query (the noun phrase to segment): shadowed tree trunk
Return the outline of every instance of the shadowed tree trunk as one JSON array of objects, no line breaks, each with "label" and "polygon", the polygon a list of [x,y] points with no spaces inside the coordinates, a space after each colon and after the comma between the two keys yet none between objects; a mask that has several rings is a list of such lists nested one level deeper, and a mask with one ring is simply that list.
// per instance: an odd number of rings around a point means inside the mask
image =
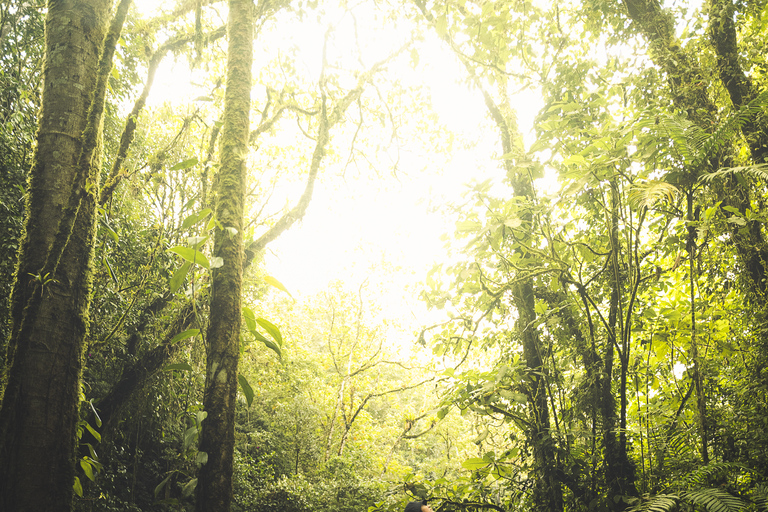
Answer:
[{"label": "shadowed tree trunk", "polygon": [[221,258],[221,266],[213,270],[211,291],[210,322],[207,334],[207,355],[204,406],[207,416],[202,425],[199,450],[207,454],[207,461],[200,469],[198,481],[196,511],[229,511],[232,497],[234,430],[241,316],[241,290],[243,270],[243,222],[246,182],[246,160],[248,149],[253,30],[253,4],[251,0],[229,0],[228,29],[229,40],[225,100],[220,157],[221,165],[213,187],[216,224],[213,259]]},{"label": "shadowed tree trunk", "polygon": [[121,1],[110,31],[106,30],[111,2],[107,0],[61,0],[49,2],[46,18],[46,51],[44,67],[44,85],[37,141],[37,150],[30,176],[24,232],[12,298],[12,332],[8,347],[8,376],[0,417],[0,509],[17,512],[71,510],[74,475],[74,460],[83,346],[87,328],[91,286],[91,269],[100,165],[100,141],[105,92],[114,50],[130,1]]}]

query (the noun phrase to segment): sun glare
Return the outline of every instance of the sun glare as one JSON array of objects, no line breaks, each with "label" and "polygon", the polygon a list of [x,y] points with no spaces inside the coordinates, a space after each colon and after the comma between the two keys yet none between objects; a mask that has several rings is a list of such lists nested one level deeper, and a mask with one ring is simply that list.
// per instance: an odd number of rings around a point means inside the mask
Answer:
[{"label": "sun glare", "polygon": [[[423,278],[434,263],[444,260],[442,234],[453,230],[455,220],[444,216],[437,207],[447,201],[458,202],[466,189],[465,183],[499,177],[498,136],[489,123],[481,94],[466,87],[466,71],[447,46],[434,35],[427,34],[416,55],[401,58],[392,64],[401,85],[427,90],[440,121],[456,139],[450,156],[429,153],[438,149],[422,148],[420,154],[404,148],[397,149],[398,169],[383,170],[377,177],[345,175],[343,180],[327,179],[318,185],[305,218],[271,245],[265,257],[266,270],[288,287],[295,296],[312,295],[326,288],[331,281],[340,280],[353,289],[379,272],[387,277],[374,288],[384,309],[405,310],[408,315],[418,306],[409,286]],[[326,4],[323,19],[305,19],[300,26],[274,33],[260,33],[254,54],[254,99],[258,99],[258,72],[280,53],[295,51],[300,73],[315,82],[321,73],[323,39],[330,29],[334,33],[327,50],[328,60],[337,68],[364,69],[395,51],[410,38],[409,20],[400,20],[395,24],[376,19],[376,12],[357,6],[354,15]],[[150,98],[150,107],[169,102],[174,105],[190,101],[202,92],[193,85],[200,70],[192,72],[181,57],[158,73]],[[527,145],[531,143],[532,120],[541,103],[536,91],[523,91],[512,98]],[[135,6],[144,17],[160,12],[161,4],[150,0],[140,0]],[[327,176],[339,175],[341,169],[323,169]],[[403,119],[403,123],[430,123],[415,118]],[[297,196],[287,198],[288,203],[296,202]]]}]

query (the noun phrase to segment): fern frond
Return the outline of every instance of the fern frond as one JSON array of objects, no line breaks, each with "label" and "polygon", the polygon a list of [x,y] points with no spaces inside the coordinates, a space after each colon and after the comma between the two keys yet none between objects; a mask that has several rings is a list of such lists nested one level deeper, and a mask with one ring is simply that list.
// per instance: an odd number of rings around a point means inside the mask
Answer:
[{"label": "fern frond", "polygon": [[676,509],[680,497],[678,495],[670,494],[661,494],[659,495],[653,496],[629,509],[628,512],[670,512]]},{"label": "fern frond", "polygon": [[753,117],[761,112],[768,101],[768,91],[764,91],[747,104],[743,105],[735,112],[729,115],[715,130],[706,140],[699,150],[693,163],[693,167],[697,168],[718,151],[729,141],[740,132],[746,123]]},{"label": "fern frond", "polygon": [[738,512],[744,510],[747,506],[746,502],[722,489],[710,488],[705,488],[692,491],[685,492],[681,494],[681,499],[686,502],[702,507],[708,512]]},{"label": "fern frond", "polygon": [[662,180],[649,180],[643,183],[634,184],[629,192],[629,199],[631,203],[637,207],[649,207],[661,200],[665,199],[671,203],[673,203],[680,190],[675,186]]},{"label": "fern frond", "polygon": [[753,176],[758,179],[768,181],[768,164],[764,163],[749,166],[745,166],[722,168],[710,173],[702,174],[699,178],[699,182],[710,182],[718,178],[721,178],[731,174],[736,174],[740,173]]},{"label": "fern frond", "polygon": [[727,462],[712,462],[707,465],[703,466],[690,472],[680,483],[680,488],[687,489],[693,489],[708,486],[712,481],[721,477],[726,473],[736,470],[740,471],[744,469],[743,465]]},{"label": "fern frond", "polygon": [[754,489],[751,497],[753,502],[757,505],[759,510],[763,512],[768,512],[768,486],[762,484],[758,484]]}]

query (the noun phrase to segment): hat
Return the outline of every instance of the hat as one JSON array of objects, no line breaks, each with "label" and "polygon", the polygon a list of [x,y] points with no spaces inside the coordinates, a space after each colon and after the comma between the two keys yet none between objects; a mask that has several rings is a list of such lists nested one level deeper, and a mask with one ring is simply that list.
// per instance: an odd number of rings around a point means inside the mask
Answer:
[{"label": "hat", "polygon": [[422,501],[412,501],[407,504],[405,508],[404,512],[421,512],[422,510],[422,505],[426,503]]}]

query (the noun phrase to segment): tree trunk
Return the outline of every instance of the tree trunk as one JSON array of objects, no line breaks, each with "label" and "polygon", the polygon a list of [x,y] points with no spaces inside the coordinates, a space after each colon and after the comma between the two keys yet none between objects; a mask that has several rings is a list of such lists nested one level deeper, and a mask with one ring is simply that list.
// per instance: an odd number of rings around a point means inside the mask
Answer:
[{"label": "tree trunk", "polygon": [[[620,258],[622,250],[619,234],[619,195],[617,183],[613,180],[610,184],[610,214],[611,224],[609,233],[611,244],[611,264],[610,283],[611,291],[608,324],[609,329],[605,348],[601,398],[601,412],[605,458],[606,483],[609,490],[607,505],[615,510],[623,510],[627,506],[622,502],[616,502],[614,498],[626,495],[637,496],[634,467],[627,454],[626,437],[624,432],[626,409],[626,363],[629,357],[629,345],[623,342],[625,338],[623,318],[624,314],[621,301],[623,282],[623,275]],[[618,350],[620,361],[620,394],[621,418],[617,417],[615,397],[612,390],[615,355]],[[619,340],[622,340],[623,347],[619,348]]]},{"label": "tree trunk", "polygon": [[[62,0],[49,3],[46,19],[46,52],[44,68],[44,86],[35,157],[30,179],[25,227],[12,299],[12,333],[8,348],[8,378],[0,416],[0,509],[17,512],[71,510],[73,496],[74,462],[83,344],[87,328],[96,209],[95,205],[99,171],[97,153],[87,154],[84,169],[82,155],[88,146],[95,152],[101,122],[99,98],[103,104],[103,95],[95,95],[99,57],[104,41],[110,4],[108,0]],[[73,194],[80,194],[79,207],[72,211],[68,209]],[[81,174],[91,183],[87,189],[76,179]],[[50,254],[57,244],[62,248],[58,253]],[[92,136],[83,136],[88,126]],[[60,226],[72,221],[71,228]]]},{"label": "tree trunk", "polygon": [[237,388],[237,374],[241,317],[241,291],[243,268],[243,222],[246,182],[246,161],[248,147],[253,31],[252,27],[253,13],[251,0],[229,0],[228,29],[229,40],[225,102],[220,155],[221,165],[214,184],[215,215],[217,222],[214,244],[214,259],[223,259],[222,266],[213,270],[211,291],[210,322],[207,334],[207,355],[204,406],[207,416],[202,425],[199,450],[207,454],[207,461],[200,469],[198,482],[196,510],[201,512],[214,511],[228,512],[231,503],[234,441],[234,423]]}]

